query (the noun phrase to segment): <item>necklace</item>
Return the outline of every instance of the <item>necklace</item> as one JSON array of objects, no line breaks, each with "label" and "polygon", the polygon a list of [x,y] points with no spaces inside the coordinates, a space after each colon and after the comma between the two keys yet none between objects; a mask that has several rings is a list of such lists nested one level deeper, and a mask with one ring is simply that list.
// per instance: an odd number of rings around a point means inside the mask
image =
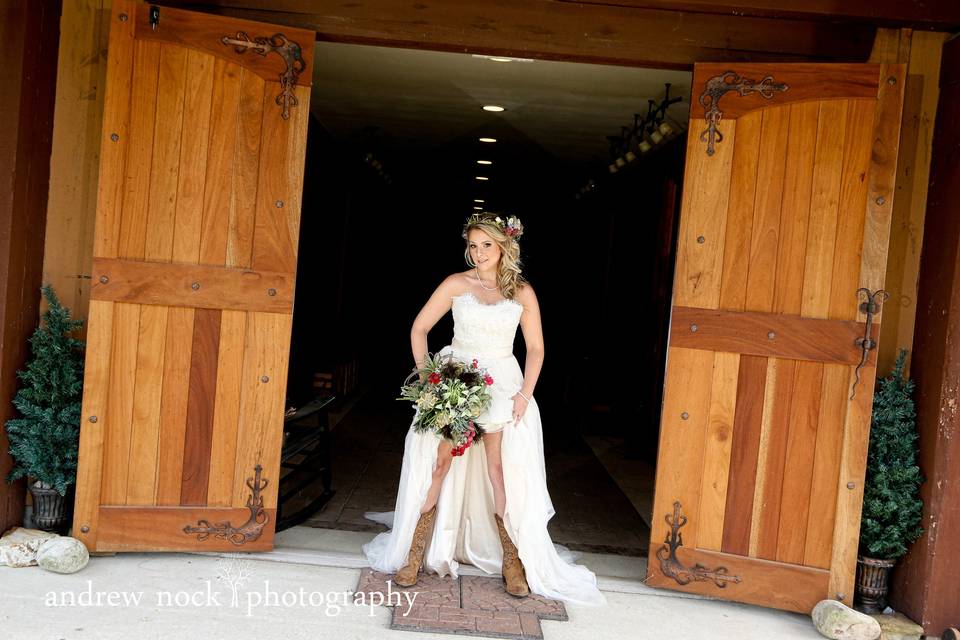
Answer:
[{"label": "necklace", "polygon": [[477,275],[478,280],[482,288],[492,291],[497,289],[497,287],[489,288],[484,285],[482,280],[480,276],[478,267],[475,267],[475,268]]}]

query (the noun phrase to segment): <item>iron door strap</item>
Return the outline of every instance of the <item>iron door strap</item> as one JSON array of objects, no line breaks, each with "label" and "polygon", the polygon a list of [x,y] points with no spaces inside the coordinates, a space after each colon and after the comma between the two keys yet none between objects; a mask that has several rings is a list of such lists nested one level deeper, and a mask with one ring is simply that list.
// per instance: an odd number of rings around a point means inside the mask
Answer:
[{"label": "iron door strap", "polygon": [[205,519],[198,520],[197,525],[188,525],[183,528],[183,532],[187,534],[196,534],[197,541],[205,541],[212,535],[216,538],[227,540],[238,546],[259,539],[264,527],[269,521],[269,515],[264,508],[264,501],[261,492],[267,485],[269,481],[261,478],[262,466],[258,463],[255,467],[255,478],[246,478],[246,485],[251,489],[251,494],[248,498],[246,505],[250,512],[248,520],[239,526],[233,526],[229,521],[213,523]]},{"label": "iron door strap", "polygon": [[774,98],[774,91],[785,92],[790,88],[784,83],[773,83],[773,76],[766,76],[758,82],[741,76],[732,70],[728,70],[707,80],[704,90],[699,97],[699,102],[705,109],[704,119],[708,124],[707,129],[701,133],[700,140],[707,142],[706,154],[713,156],[715,152],[715,144],[720,142],[724,137],[717,127],[722,117],[722,112],[719,107],[720,100],[727,92],[735,91],[741,96],[758,93],[767,100]]},{"label": "iron door strap", "polygon": [[865,331],[864,336],[856,339],[855,344],[862,352],[861,359],[855,370],[855,380],[852,386],[850,400],[854,398],[856,386],[860,383],[860,370],[867,363],[869,352],[877,347],[877,342],[871,338],[872,330],[873,316],[880,311],[881,301],[877,298],[882,294],[883,302],[891,296],[883,289],[872,292],[867,288],[859,288],[857,292],[858,299],[861,293],[865,294],[867,299],[859,305],[860,311],[866,314]]},{"label": "iron door strap", "polygon": [[720,566],[713,570],[698,563],[692,567],[688,567],[681,562],[677,556],[677,549],[683,545],[682,536],[679,530],[688,522],[687,517],[681,514],[681,504],[678,500],[672,504],[674,508],[672,516],[668,513],[664,518],[671,528],[661,548],[657,550],[656,555],[659,561],[661,571],[664,576],[671,578],[681,585],[685,585],[695,581],[700,582],[712,582],[719,588],[726,588],[728,583],[740,583],[742,580],[740,576],[730,574],[726,567]]},{"label": "iron door strap", "polygon": [[286,64],[286,68],[280,75],[281,93],[275,97],[275,102],[282,107],[282,119],[289,119],[289,108],[298,104],[298,100],[293,89],[296,84],[300,74],[305,70],[306,64],[302,57],[302,50],[300,44],[290,40],[280,32],[268,37],[264,36],[251,38],[248,34],[239,30],[234,37],[224,35],[221,39],[222,44],[234,46],[234,51],[240,55],[250,50],[263,57],[272,52],[280,56]]}]

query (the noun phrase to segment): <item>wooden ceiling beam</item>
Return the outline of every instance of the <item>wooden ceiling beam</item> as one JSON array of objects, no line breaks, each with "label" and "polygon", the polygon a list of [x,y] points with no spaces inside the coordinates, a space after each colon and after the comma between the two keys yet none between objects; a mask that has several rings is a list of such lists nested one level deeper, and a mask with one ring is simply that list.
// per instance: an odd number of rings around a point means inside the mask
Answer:
[{"label": "wooden ceiling beam", "polygon": [[773,18],[713,15],[597,4],[570,3],[553,0],[492,0],[475,6],[452,2],[416,3],[407,0],[343,3],[326,0],[204,0],[160,0],[160,4],[316,30],[319,40],[421,49],[666,68],[688,69],[697,61],[805,62],[830,61],[862,62],[868,58],[876,29],[868,25],[846,25],[820,21],[781,20]]},{"label": "wooden ceiling beam", "polygon": [[[921,30],[952,31],[960,29],[960,3],[949,0],[838,0],[738,0],[734,2],[727,0],[585,0],[588,4],[594,4],[700,13],[716,15],[730,15],[797,20],[816,20],[843,23],[860,23],[875,26],[909,28]],[[556,0],[560,2],[583,2],[584,0]]]}]

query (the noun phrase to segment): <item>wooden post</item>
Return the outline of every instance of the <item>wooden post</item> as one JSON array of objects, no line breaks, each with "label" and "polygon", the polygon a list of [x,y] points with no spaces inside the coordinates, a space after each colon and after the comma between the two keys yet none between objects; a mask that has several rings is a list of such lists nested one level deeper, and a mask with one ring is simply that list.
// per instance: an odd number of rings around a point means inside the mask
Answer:
[{"label": "wooden post", "polygon": [[923,526],[926,532],[894,571],[890,605],[921,623],[927,634],[937,635],[960,618],[960,600],[957,596],[956,583],[960,570],[960,556],[955,552],[960,545],[960,486],[957,482],[957,462],[960,458],[960,416],[956,407],[960,375],[960,270],[960,218],[956,214],[956,202],[960,195],[960,166],[956,161],[956,150],[960,143],[960,41],[955,39],[944,46],[940,80],[940,98],[932,147],[931,177],[921,256],[912,378],[916,381],[921,470],[926,480],[920,493],[924,501]]},{"label": "wooden post", "polygon": [[3,424],[14,415],[14,408],[10,402],[18,386],[16,371],[23,367],[28,351],[28,338],[36,327],[38,320],[48,185],[57,54],[59,41],[60,1],[38,2],[31,0],[15,0],[3,3],[0,13],[0,53],[4,63],[0,68],[0,122],[0,229],[0,532],[21,523],[24,505],[25,481],[7,485],[6,478],[14,462],[8,453],[9,445]]},{"label": "wooden post", "polygon": [[[917,291],[920,250],[926,209],[933,130],[939,92],[940,61],[943,44],[949,34],[941,32],[927,32],[879,28],[871,57],[871,62],[908,63],[908,71],[902,120],[888,259],[884,288],[891,294],[883,309],[878,360],[878,373],[882,376],[891,369],[901,346],[912,351],[917,304]],[[909,372],[911,358],[906,365]]]},{"label": "wooden post", "polygon": [[111,0],[69,0],[64,7],[61,27],[59,60],[57,66],[57,92],[50,163],[51,169],[43,271],[44,281],[53,284],[63,304],[70,308],[74,317],[86,318],[89,303],[100,145],[106,78],[106,56]]}]

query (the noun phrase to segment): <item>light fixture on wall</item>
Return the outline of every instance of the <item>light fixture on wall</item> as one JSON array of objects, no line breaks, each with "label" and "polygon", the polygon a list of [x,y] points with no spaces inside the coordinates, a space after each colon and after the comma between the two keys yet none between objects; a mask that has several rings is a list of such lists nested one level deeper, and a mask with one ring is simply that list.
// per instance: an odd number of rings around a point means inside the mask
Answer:
[{"label": "light fixture on wall", "polygon": [[497,112],[501,112],[506,111],[504,107],[497,105],[485,105],[481,108],[486,111]]},{"label": "light fixture on wall", "polygon": [[479,141],[485,143],[494,143],[498,141],[494,138],[490,137],[482,137],[478,138]]},{"label": "light fixture on wall", "polygon": [[[610,147],[607,169],[610,174],[616,174],[629,163],[636,161],[639,155],[646,155],[656,146],[663,144],[665,140],[675,135],[682,128],[669,118],[667,111],[672,104],[682,101],[681,97],[670,97],[670,83],[665,83],[665,95],[661,101],[648,100],[648,109],[645,117],[635,112],[632,126],[622,126],[619,135],[607,136]],[[582,190],[575,197],[579,197],[588,190]]]}]

